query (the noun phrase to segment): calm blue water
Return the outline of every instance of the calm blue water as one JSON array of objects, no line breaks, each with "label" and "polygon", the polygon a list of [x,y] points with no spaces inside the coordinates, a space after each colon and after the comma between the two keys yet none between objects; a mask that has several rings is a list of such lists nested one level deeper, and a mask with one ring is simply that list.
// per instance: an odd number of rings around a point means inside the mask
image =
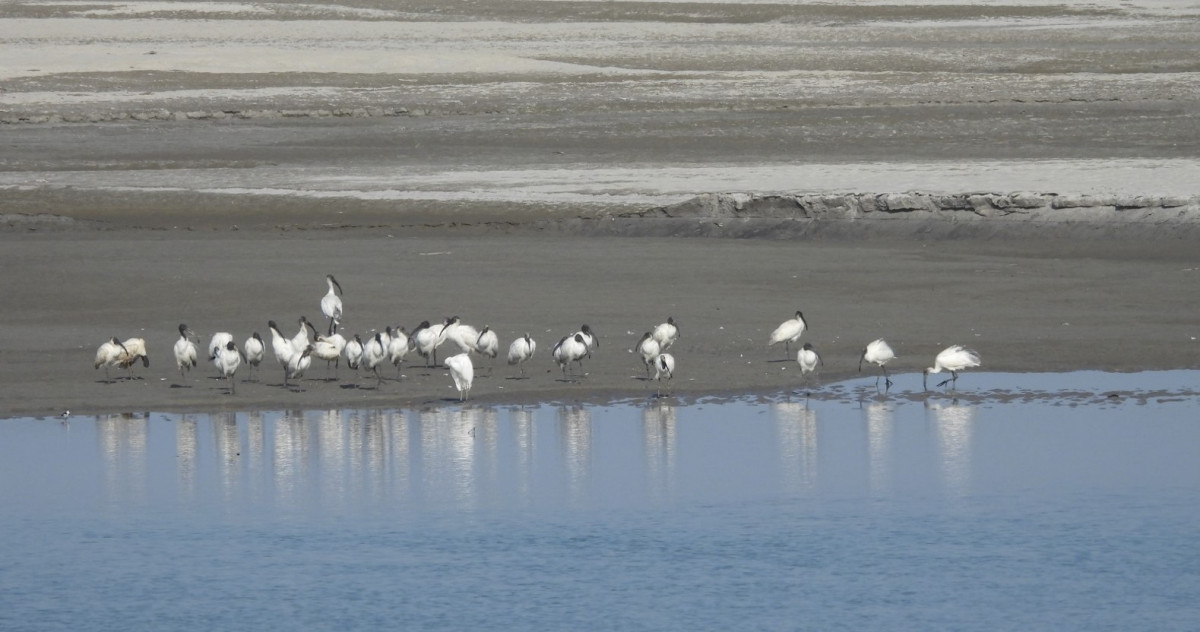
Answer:
[{"label": "calm blue water", "polygon": [[1196,630],[1200,625],[1200,402],[1195,371],[1129,375],[964,376],[957,401],[946,395],[877,397],[869,379],[831,387],[841,395],[825,399],[673,404],[665,400],[608,406],[280,412],[201,415],[159,414],[0,422],[0,630],[581,629]]}]

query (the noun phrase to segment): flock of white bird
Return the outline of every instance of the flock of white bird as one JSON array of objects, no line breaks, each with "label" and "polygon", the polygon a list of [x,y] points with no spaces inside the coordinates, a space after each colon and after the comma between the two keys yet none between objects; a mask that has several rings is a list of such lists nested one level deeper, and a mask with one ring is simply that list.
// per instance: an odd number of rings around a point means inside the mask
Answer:
[{"label": "flock of white bird", "polygon": [[[363,340],[358,333],[348,340],[338,332],[343,313],[340,285],[333,275],[326,275],[328,290],[319,303],[329,325],[324,336],[302,315],[299,320],[299,331],[290,338],[282,333],[274,320],[269,321],[272,351],[284,374],[284,387],[303,376],[315,357],[338,369],[343,358],[352,371],[368,370],[380,384],[384,379],[379,369],[389,362],[396,370],[398,379],[404,358],[412,351],[425,359],[427,367],[437,365],[438,348],[452,342],[460,353],[444,358],[442,365],[448,369],[461,401],[468,399],[475,375],[472,353],[495,360],[501,347],[497,334],[486,326],[481,331],[454,316],[444,319],[440,326],[424,321],[411,332],[389,326]],[[239,347],[231,333],[219,332],[213,335],[203,355],[199,353],[194,332],[185,324],[181,324],[173,355],[182,378],[205,356],[228,381],[229,394],[235,394],[235,374],[244,364],[251,376],[265,358],[266,345],[257,331]],[[664,384],[668,392],[676,367],[675,357],[667,351],[679,340],[680,331],[672,316],[666,321],[647,331],[632,351],[639,355],[645,367],[647,380],[654,380],[662,397]],[[599,338],[586,323],[580,330],[562,337],[550,352],[566,380],[578,381],[583,363],[600,346]],[[130,338],[122,342],[115,336],[98,347],[94,368],[104,368],[108,380],[111,367],[129,370],[139,361],[146,367],[150,365],[144,338]],[[952,376],[938,384],[939,388],[949,382],[955,389],[959,371],[981,365],[979,353],[960,345],[951,345],[936,355],[933,366],[923,371],[923,388],[928,389],[927,375],[947,371]],[[893,384],[885,366],[897,356],[882,337],[867,344],[859,358],[859,372],[866,363],[879,367],[886,391]],[[769,335],[768,348],[783,342],[788,360],[791,356],[790,344],[797,342],[809,326],[800,310],[782,323]],[[519,367],[521,378],[525,378],[525,364],[536,355],[537,343],[526,333],[508,345],[507,364]],[[794,356],[806,382],[823,361],[811,343],[805,342]]]}]

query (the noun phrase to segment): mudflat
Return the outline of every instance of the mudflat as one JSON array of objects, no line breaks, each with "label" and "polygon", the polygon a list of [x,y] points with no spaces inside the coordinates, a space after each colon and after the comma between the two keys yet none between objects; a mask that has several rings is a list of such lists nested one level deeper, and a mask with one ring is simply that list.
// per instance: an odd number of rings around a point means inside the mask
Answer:
[{"label": "mudflat", "polygon": [[[643,333],[672,316],[682,329],[671,393],[682,398],[809,390],[855,374],[864,344],[882,336],[896,349],[894,393],[920,392],[920,372],[945,345],[964,344],[979,350],[985,371],[1029,371],[1174,369],[1200,366],[1200,157],[1200,25],[1195,8],[1145,1],[1088,4],[883,2],[828,4],[533,2],[298,5],[241,3],[9,3],[0,8],[0,309],[0,416],[129,411],[424,406],[458,400],[447,371],[412,354],[381,377],[316,364],[290,389],[270,352],[251,380],[243,367],[235,396],[207,362],[181,377],[170,352],[182,322],[198,333],[202,348],[215,331],[229,331],[239,343],[274,320],[291,337],[303,315],[325,330],[319,307],[328,273],[346,289],[342,334],[358,335],[452,317],[499,332],[502,347],[527,332],[539,343],[524,380],[513,367],[476,356],[475,402],[602,401],[657,393],[632,349]],[[901,213],[881,202],[875,219],[744,213],[708,217],[655,211],[707,194],[753,196],[892,194],[917,191],[969,199],[1025,191],[1089,201],[1099,214],[1048,207],[1034,219],[995,210]],[[825,359],[816,381],[806,382],[781,346],[767,348],[769,332],[800,309],[811,327],[803,336]],[[91,364],[98,344],[112,337],[146,339],[151,366],[106,375]],[[600,346],[568,380],[549,357],[553,343],[587,323],[600,335]],[[966,373],[960,390],[988,389]]]},{"label": "mudflat", "polygon": [[[513,338],[528,332],[539,346],[524,379],[503,361],[474,357],[478,376],[470,397],[478,402],[589,401],[653,395],[657,390],[632,349],[644,332],[673,316],[682,335],[671,351],[679,363],[670,391],[683,398],[808,388],[857,374],[859,355],[866,342],[884,336],[900,356],[890,364],[898,393],[921,390],[920,373],[947,344],[965,344],[980,351],[986,371],[1136,370],[1197,367],[1196,287],[1200,273],[1192,244],[1167,241],[1139,244],[1020,243],[970,240],[825,242],[781,240],[607,237],[465,229],[395,231],[355,229],[341,231],[71,231],[3,237],[5,324],[0,333],[6,360],[0,367],[0,396],[5,414],[51,415],[60,412],[418,406],[457,400],[448,372],[410,353],[399,372],[387,364],[380,384],[373,375],[314,364],[295,388],[284,388],[282,370],[269,353],[251,381],[244,367],[234,396],[207,361],[181,377],[171,352],[180,322],[190,325],[205,346],[214,331],[229,331],[240,344],[256,330],[270,343],[269,319],[292,337],[302,314],[325,330],[319,307],[326,273],[334,273],[345,290],[343,333],[369,336],[375,331],[458,315],[467,323],[499,332],[503,350]],[[800,340],[812,343],[825,360],[817,382],[807,382],[781,346],[767,348],[769,333],[799,309],[811,327]],[[91,364],[96,347],[111,336],[145,338],[151,367],[135,366],[133,381],[114,369],[111,382]],[[548,354],[555,341],[587,323],[600,335],[600,347],[581,367],[586,377],[568,382]],[[965,373],[958,386],[967,391],[988,389]],[[441,357],[457,350],[447,342]]]}]

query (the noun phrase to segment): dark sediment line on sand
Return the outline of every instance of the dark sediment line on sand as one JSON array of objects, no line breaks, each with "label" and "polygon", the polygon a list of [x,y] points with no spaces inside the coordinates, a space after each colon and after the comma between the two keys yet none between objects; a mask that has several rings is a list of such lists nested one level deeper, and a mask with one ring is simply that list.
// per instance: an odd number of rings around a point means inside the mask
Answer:
[{"label": "dark sediment line on sand", "polygon": [[0,205],[0,230],[17,231],[136,229],[235,229],[291,231],[349,230],[367,228],[535,231],[621,236],[685,236],[784,239],[811,237],[837,239],[885,238],[952,239],[1014,239],[1200,240],[1200,196],[1165,196],[1077,195],[1023,192],[938,194],[915,192],[891,193],[791,194],[708,193],[677,204],[641,209],[604,209],[588,204],[548,208],[509,202],[442,203],[434,201],[346,201],[354,210],[330,220],[330,201],[287,197],[264,200],[259,196],[198,194],[185,191],[142,198],[139,194],[108,196],[102,192],[89,192],[89,206],[78,214],[61,210],[73,206],[60,199],[52,206],[18,203]]},{"label": "dark sediment line on sand", "polygon": [[636,229],[639,234],[686,234],[735,237],[866,236],[881,235],[943,237],[1037,236],[1052,233],[1057,237],[1090,235],[1129,238],[1200,238],[1200,196],[1066,195],[1030,192],[941,194],[905,192],[901,193],[789,194],[760,195],[731,193],[705,194],[677,204],[640,210],[606,213],[588,228],[597,232],[618,234]]}]

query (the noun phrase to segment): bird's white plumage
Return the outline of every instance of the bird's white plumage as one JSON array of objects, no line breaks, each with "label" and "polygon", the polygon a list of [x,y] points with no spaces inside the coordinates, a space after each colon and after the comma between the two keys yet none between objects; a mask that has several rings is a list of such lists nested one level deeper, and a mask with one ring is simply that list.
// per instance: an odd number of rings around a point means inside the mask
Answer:
[{"label": "bird's white plumage", "polygon": [[173,347],[173,351],[177,366],[182,376],[186,375],[186,372],[198,365],[198,351],[195,343],[191,340],[192,334],[191,330],[184,324],[180,324],[179,328],[180,338]]},{"label": "bird's white plumage", "polygon": [[577,332],[561,338],[552,350],[552,356],[565,375],[571,362],[580,362],[583,358],[587,356],[589,349],[586,343],[582,332]]},{"label": "bird's white plumage", "polygon": [[599,344],[599,339],[588,324],[583,324],[577,334],[581,337],[582,341],[586,348],[586,357],[590,357],[594,350],[598,348]]},{"label": "bird's white plumage", "polygon": [[228,380],[231,395],[235,392],[235,385],[234,376],[244,359],[242,352],[237,347],[235,342],[231,340],[227,343],[225,347],[217,349],[215,355],[215,363],[222,376]]},{"label": "bird's white plumage", "polygon": [[112,337],[99,346],[96,353],[94,367],[97,369],[104,367],[106,376],[106,380],[110,380],[109,369],[118,366],[121,358],[125,351],[120,340],[116,337]]},{"label": "bird's white plumage", "polygon": [[410,349],[410,343],[409,338],[404,328],[399,328],[391,331],[391,336],[388,348],[388,359],[392,364],[399,371],[404,358]]},{"label": "bird's white plumage", "polygon": [[670,380],[673,378],[676,367],[676,362],[674,356],[669,353],[661,353],[654,359],[655,371],[655,379],[659,385],[659,390],[658,394],[662,396],[662,386],[664,381],[667,382],[669,390]]},{"label": "bird's white plumage", "polygon": [[457,355],[451,356],[445,359],[444,363],[445,367],[449,369],[456,388],[459,393],[459,397],[460,401],[466,400],[469,396],[469,392],[473,384],[474,372],[474,368],[469,353],[465,352]]},{"label": "bird's white plumage", "polygon": [[667,321],[656,326],[653,332],[653,338],[658,344],[661,351],[666,351],[679,339],[679,330],[672,317],[668,317]]},{"label": "bird's white plumage", "polygon": [[359,334],[355,334],[353,338],[347,342],[344,349],[344,353],[347,360],[347,366],[353,370],[358,370],[362,362],[364,350],[364,345]]},{"label": "bird's white plumage", "polygon": [[[885,380],[886,387],[890,387],[892,384],[885,365],[896,357],[893,350],[884,339],[880,338],[868,343],[860,356],[859,369],[860,373],[864,363],[874,364],[879,367]],[[877,376],[876,387],[878,387],[878,378]]]},{"label": "bird's white plumage", "polygon": [[800,367],[803,376],[807,376],[812,373],[817,369],[818,364],[822,363],[821,358],[810,343],[805,343],[797,353],[796,360]]},{"label": "bird's white plumage", "polygon": [[977,352],[961,345],[952,345],[939,352],[935,358],[934,365],[924,370],[924,375],[946,371],[950,372],[952,377],[938,385],[944,385],[947,381],[956,384],[958,372],[968,368],[981,366],[981,358]]},{"label": "bird's white plumage", "polygon": [[369,370],[376,374],[377,380],[381,383],[383,379],[379,372],[379,366],[388,360],[387,344],[384,340],[384,336],[382,332],[378,332],[363,344],[362,364]]},{"label": "bird's white plumage", "polygon": [[243,350],[248,370],[252,379],[254,369],[259,366],[264,357],[265,347],[262,339],[258,332],[254,332],[245,342],[243,346]]},{"label": "bird's white plumage", "polygon": [[536,341],[532,339],[527,332],[525,335],[516,339],[510,344],[507,354],[507,361],[509,365],[519,365],[522,376],[524,376],[524,363],[531,359],[536,351]]},{"label": "bird's white plumage", "polygon": [[476,343],[481,333],[474,327],[470,325],[462,323],[459,317],[455,316],[447,320],[440,334],[441,340],[451,342],[458,346],[459,350],[464,353],[468,353],[476,351]]},{"label": "bird's white plumage", "polygon": [[342,289],[332,274],[326,276],[328,291],[322,298],[320,302],[321,311],[330,322],[328,331],[329,335],[335,332],[342,316],[343,307],[342,300],[339,295]]},{"label": "bird's white plumage", "polygon": [[294,353],[300,353],[312,343],[309,335],[311,330],[315,338],[315,330],[305,316],[301,316],[299,320],[299,330],[295,336],[290,340]]},{"label": "bird's white plumage", "polygon": [[294,354],[288,366],[289,377],[294,379],[302,377],[307,369],[311,366],[313,346],[308,344],[301,352]]},{"label": "bird's white plumage", "polygon": [[298,355],[292,345],[291,340],[284,336],[279,330],[274,320],[267,322],[272,335],[272,351],[277,361],[284,370],[284,383],[286,386],[290,371],[290,367],[293,356]]},{"label": "bird's white plumage", "polygon": [[485,326],[483,330],[479,333],[474,345],[477,352],[484,356],[495,358],[498,354],[500,344],[498,337],[495,332],[490,329],[490,326]]},{"label": "bird's white plumage", "polygon": [[234,340],[233,335],[228,332],[215,332],[212,336],[208,345],[205,350],[205,356],[208,360],[212,361],[215,366],[220,367],[217,363],[217,354],[220,350],[225,348],[228,343]]},{"label": "bird's white plumage", "polygon": [[411,347],[422,357],[426,359],[426,366],[430,366],[430,362],[431,356],[436,362],[436,350],[443,340],[441,333],[445,326],[435,328],[431,326],[429,321],[424,321],[416,327],[409,337]]},{"label": "bird's white plumage", "polygon": [[795,317],[784,321],[772,332],[769,339],[768,346],[772,346],[781,342],[785,342],[785,349],[790,349],[790,343],[796,342],[808,327],[802,313],[797,310]]},{"label": "bird's white plumage", "polygon": [[316,359],[326,361],[328,367],[328,363],[338,363],[347,344],[346,339],[340,334],[334,333],[327,336],[318,336],[313,344],[314,349],[312,354]]},{"label": "bird's white plumage", "polygon": [[661,345],[652,332],[646,332],[635,348],[635,352],[639,354],[647,372],[647,378],[654,364],[655,359],[662,353],[662,349]]},{"label": "bird's white plumage", "polygon": [[893,350],[884,339],[880,338],[868,343],[861,356],[859,369],[860,371],[863,363],[868,363],[883,367],[889,362],[896,357]]}]

